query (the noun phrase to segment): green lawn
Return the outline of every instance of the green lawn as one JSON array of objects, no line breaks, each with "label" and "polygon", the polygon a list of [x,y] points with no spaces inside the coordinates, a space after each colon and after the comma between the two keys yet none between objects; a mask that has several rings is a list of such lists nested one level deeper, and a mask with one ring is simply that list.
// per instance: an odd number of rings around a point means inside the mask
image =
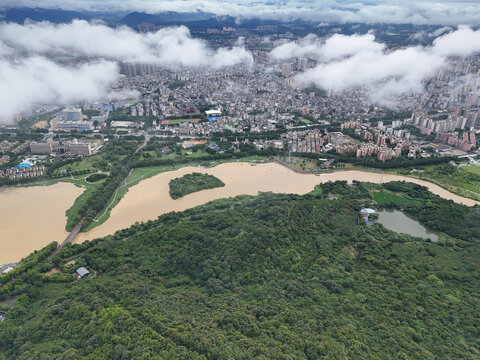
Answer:
[{"label": "green lawn", "polygon": [[480,167],[476,166],[463,166],[459,167],[455,166],[454,170],[450,173],[446,173],[441,170],[447,165],[442,164],[440,165],[430,165],[421,167],[423,171],[411,172],[411,170],[405,169],[397,169],[387,172],[389,173],[393,173],[410,176],[435,183],[448,190],[459,195],[477,200],[480,200],[480,182],[475,177],[480,176]]},{"label": "green lawn", "polygon": [[469,166],[465,166],[461,167],[462,170],[468,172],[472,173],[476,175],[480,175],[480,166],[468,165]]},{"label": "green lawn", "polygon": [[395,194],[381,190],[382,191],[374,192],[373,194],[374,200],[380,205],[384,205],[392,203],[394,203],[400,206],[404,205],[413,204],[419,204],[419,201],[411,199],[405,197],[401,197]]},{"label": "green lawn", "polygon": [[178,124],[186,122],[195,123],[199,121],[192,118],[193,119],[179,119],[169,120],[169,125],[176,124]]},{"label": "green lawn", "polygon": [[313,190],[308,194],[315,195],[321,195],[323,193],[323,189],[321,185],[317,185],[313,188],[315,189]]},{"label": "green lawn", "polygon": [[[66,230],[69,231],[76,225],[81,218],[79,214],[79,210],[85,205],[87,200],[92,193],[95,192],[102,182],[100,182],[93,184],[87,184],[83,181],[85,189],[81,195],[75,199],[74,204],[66,212],[67,217]],[[75,184],[78,185],[80,184]]]},{"label": "green lawn", "polygon": [[192,158],[192,159],[200,157],[211,156],[211,154],[210,154],[205,151],[201,149],[194,152],[190,149],[182,149],[182,155],[186,157],[187,158]]},{"label": "green lawn", "polygon": [[66,169],[70,172],[78,171],[91,170],[101,167],[102,163],[102,159],[100,155],[94,155],[92,156],[86,156],[81,159],[70,164],[68,164],[63,167],[56,169],[53,174],[53,176],[61,174],[62,170]]}]

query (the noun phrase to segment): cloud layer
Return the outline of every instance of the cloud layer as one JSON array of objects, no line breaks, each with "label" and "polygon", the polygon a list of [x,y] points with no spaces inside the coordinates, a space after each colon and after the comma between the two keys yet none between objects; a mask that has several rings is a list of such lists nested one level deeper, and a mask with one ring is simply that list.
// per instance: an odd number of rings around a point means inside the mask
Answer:
[{"label": "cloud layer", "polygon": [[372,101],[383,103],[391,103],[399,94],[422,91],[422,80],[433,75],[445,64],[448,57],[453,56],[460,56],[465,57],[480,51],[480,30],[475,31],[467,27],[460,27],[459,29],[437,38],[430,47],[411,47],[388,51],[383,44],[376,42],[372,34],[347,36],[343,35],[335,35],[323,42],[314,36],[310,35],[300,41],[280,45],[270,53],[273,58],[283,60],[297,56],[308,56],[318,61],[317,66],[294,77],[298,84],[304,86],[313,83],[325,89],[336,92],[361,87],[369,89]]},{"label": "cloud layer", "polygon": [[[188,29],[182,26],[162,29],[155,33],[139,34],[126,27],[113,29],[101,24],[93,24],[76,19],[73,23],[57,25],[46,22],[21,25],[9,23],[0,25],[0,122],[12,119],[14,114],[25,110],[35,104],[44,103],[68,104],[74,102],[86,100],[101,99],[112,95],[109,89],[117,79],[119,74],[117,61],[152,64],[173,69],[181,67],[217,68],[239,64],[253,64],[253,56],[242,46],[212,50],[205,41],[192,38]],[[76,64],[82,58],[83,65],[73,66],[61,65],[55,62],[56,57]]]},{"label": "cloud layer", "polygon": [[385,48],[384,44],[375,42],[375,38],[373,34],[357,35],[353,35],[349,36],[340,34],[335,34],[324,41],[311,34],[295,42],[288,42],[275,48],[271,52],[271,57],[278,59],[287,59],[293,57],[312,57],[319,60],[328,61],[355,54],[361,51],[381,52]]},{"label": "cloud layer", "polygon": [[359,1],[351,0],[273,0],[264,2],[253,0],[162,0],[63,0],[3,0],[4,6],[53,7],[74,10],[110,11],[114,10],[131,11],[140,11],[155,13],[166,11],[187,12],[203,11],[223,16],[229,15],[239,18],[258,18],[283,20],[302,19],[316,22],[381,23],[390,23],[437,24],[454,25],[463,24],[476,25],[480,24],[480,3],[475,0],[384,0]]},{"label": "cloud layer", "polygon": [[[46,103],[65,104],[73,103],[79,100],[95,100],[106,96],[118,73],[117,65],[112,62],[104,61],[73,67],[62,66],[42,57],[33,57],[14,63],[4,60],[0,60],[0,120],[9,121],[14,114],[24,111],[34,104]],[[110,94],[114,96],[123,97],[127,94]]]},{"label": "cloud layer", "polygon": [[216,51],[210,48],[205,41],[192,38],[189,29],[184,26],[165,28],[153,33],[138,33],[127,27],[111,28],[101,24],[94,24],[81,20],[75,20],[71,23],[55,25],[47,22],[20,25],[13,23],[0,25],[0,41],[9,46],[27,53],[40,54],[45,53],[63,55],[97,57],[112,59],[125,62],[154,64],[169,67],[187,66],[192,67],[204,66],[213,67],[231,66],[240,63],[252,64],[253,60],[251,53],[241,46],[236,46],[230,49],[222,48]]},{"label": "cloud layer", "polygon": [[[102,24],[77,20],[67,24],[54,25],[50,23],[0,24],[0,122],[12,118],[14,114],[40,103],[54,103],[65,104],[85,100],[101,99],[110,96],[122,96],[122,94],[111,94],[110,90],[119,75],[117,62],[146,63],[169,68],[187,67],[204,68],[217,68],[239,64],[250,64],[254,61],[251,54],[240,42],[232,48],[211,49],[205,41],[192,38],[188,29],[182,26],[162,29],[155,33],[139,34],[128,28],[110,28]],[[449,28],[441,29],[447,33],[435,39],[430,47],[411,47],[389,51],[384,44],[375,41],[373,33],[349,36],[336,34],[325,40],[310,35],[295,42],[284,43],[271,51],[271,58],[283,61],[296,57],[309,57],[317,60],[319,65],[295,77],[299,84],[306,85],[312,82],[328,90],[337,91],[360,87],[370,89],[371,100],[385,103],[405,92],[417,92],[422,90],[422,81],[439,70],[450,56],[467,56],[480,51],[480,30],[475,31],[468,27],[461,27],[454,32]],[[58,58],[77,65],[62,65],[54,60]]]}]

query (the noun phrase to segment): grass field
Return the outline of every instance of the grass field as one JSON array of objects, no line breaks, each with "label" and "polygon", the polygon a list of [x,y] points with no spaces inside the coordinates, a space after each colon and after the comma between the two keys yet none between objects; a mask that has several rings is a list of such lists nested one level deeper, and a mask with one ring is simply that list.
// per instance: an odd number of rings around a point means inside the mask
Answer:
[{"label": "grass field", "polygon": [[167,120],[169,125],[181,124],[182,123],[186,122],[195,123],[199,121],[201,119],[196,118],[192,118],[190,119],[179,119]]},{"label": "grass field", "polygon": [[317,185],[313,188],[315,189],[313,190],[308,194],[315,195],[322,195],[323,191],[323,189],[321,185]]},{"label": "grass field", "polygon": [[381,190],[382,191],[374,192],[373,194],[374,200],[380,205],[384,205],[392,203],[394,203],[400,206],[405,205],[412,204],[416,204],[420,203],[416,200],[398,196],[398,195]]},{"label": "grass field", "polygon": [[443,165],[430,165],[422,167],[422,171],[412,172],[408,169],[398,169],[387,171],[390,173],[409,176],[428,181],[436,184],[454,193],[471,199],[480,200],[480,182],[475,177],[480,176],[480,167],[470,165],[457,167],[452,173],[448,174],[441,171]]},{"label": "grass field", "polygon": [[80,219],[76,216],[81,208],[85,205],[87,200],[92,193],[100,186],[101,182],[100,183],[90,184],[86,185],[84,192],[80,196],[76,198],[74,204],[66,211],[67,221],[66,226],[66,230],[69,231],[73,228]]},{"label": "grass field", "polygon": [[461,167],[462,170],[468,172],[473,173],[471,174],[479,175],[480,177],[480,166],[468,165],[469,166],[465,166]]},{"label": "grass field", "polygon": [[182,149],[182,155],[187,158],[191,158],[194,159],[200,157],[211,156],[211,154],[210,154],[205,151],[201,149],[194,152],[189,149]]},{"label": "grass field", "polygon": [[[212,155],[206,152],[202,148],[194,152],[190,149],[182,149],[180,155],[176,154],[175,152],[171,152],[163,154],[158,154],[154,151],[144,151],[142,154],[142,160],[161,159],[165,160],[172,159],[180,159],[184,158],[191,159],[195,159],[201,157],[213,157]],[[149,154],[146,158],[143,154]]]},{"label": "grass field", "polygon": [[85,180],[90,174],[82,174],[74,176],[62,178],[60,181],[65,182],[69,182],[74,184],[85,189],[81,195],[75,199],[74,204],[66,211],[67,219],[66,230],[70,231],[73,227],[79,220],[77,215],[80,208],[84,206],[88,198],[94,191],[98,189],[105,180],[105,178],[97,182],[93,183],[86,182]]},{"label": "grass field", "polygon": [[105,164],[100,155],[94,155],[92,156],[86,156],[81,159],[70,164],[65,165],[65,167],[58,168],[54,171],[53,175],[57,175],[61,174],[62,170],[66,169],[73,172],[76,171],[92,170],[97,169],[103,166],[100,165],[105,165],[106,168],[106,162]]}]

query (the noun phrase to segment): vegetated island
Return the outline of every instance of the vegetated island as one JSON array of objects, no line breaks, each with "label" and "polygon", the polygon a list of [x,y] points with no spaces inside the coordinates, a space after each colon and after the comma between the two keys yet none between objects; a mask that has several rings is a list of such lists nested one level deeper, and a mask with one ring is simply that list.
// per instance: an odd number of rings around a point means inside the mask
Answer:
[{"label": "vegetated island", "polygon": [[212,175],[194,172],[194,173],[184,175],[183,177],[174,179],[169,182],[170,191],[169,192],[172,199],[177,199],[186,195],[202,190],[225,186],[224,182]]}]

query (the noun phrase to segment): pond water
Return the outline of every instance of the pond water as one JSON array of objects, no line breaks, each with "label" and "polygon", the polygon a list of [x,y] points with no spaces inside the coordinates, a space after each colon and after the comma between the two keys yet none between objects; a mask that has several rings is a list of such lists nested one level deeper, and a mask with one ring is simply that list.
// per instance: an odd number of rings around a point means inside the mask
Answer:
[{"label": "pond water", "polygon": [[412,236],[418,237],[427,238],[435,242],[438,240],[438,236],[428,231],[418,222],[412,219],[407,216],[402,212],[397,210],[382,210],[378,212],[378,222],[382,224],[386,228],[395,232],[400,233],[408,234]]}]

